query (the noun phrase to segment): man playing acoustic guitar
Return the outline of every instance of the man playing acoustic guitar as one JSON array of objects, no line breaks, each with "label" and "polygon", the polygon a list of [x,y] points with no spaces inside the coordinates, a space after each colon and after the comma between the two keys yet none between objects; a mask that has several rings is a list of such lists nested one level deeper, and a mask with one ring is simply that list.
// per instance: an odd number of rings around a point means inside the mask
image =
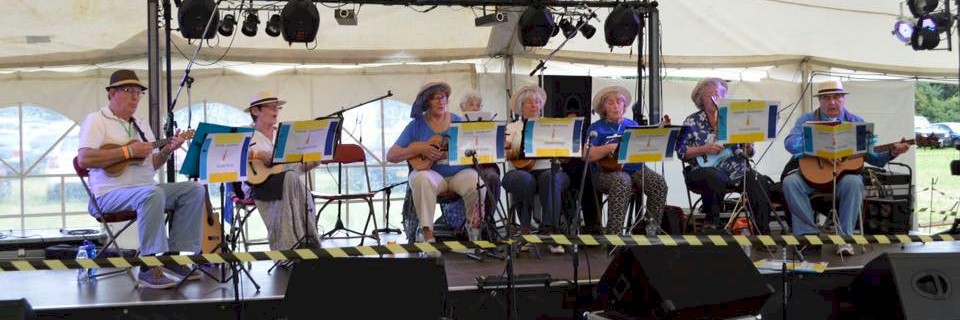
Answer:
[{"label": "man playing acoustic guitar", "polygon": [[[800,117],[784,142],[786,150],[798,158],[803,155],[802,146],[803,142],[802,129],[804,123],[812,121],[864,122],[862,118],[845,109],[845,96],[849,93],[844,90],[842,82],[837,81],[818,83],[816,96],[820,105],[818,109]],[[809,197],[815,190],[797,170],[787,175],[783,180],[783,189],[792,217],[792,227],[794,235],[817,234],[813,212]],[[845,236],[852,235],[860,210],[865,187],[862,178],[859,174],[849,174],[837,178],[835,194],[837,202],[840,226],[838,230],[839,234]],[[865,160],[872,165],[880,167],[892,159],[907,151],[909,146],[906,142],[894,143],[890,151],[880,153],[870,152]],[[844,244],[837,247],[837,254],[851,255],[855,253],[851,244]]]},{"label": "man playing acoustic guitar", "polygon": [[[171,252],[176,253],[185,251],[196,253],[201,251],[201,225],[205,193],[202,186],[194,182],[185,182],[157,184],[156,172],[167,160],[172,152],[179,148],[187,138],[179,134],[169,139],[165,146],[152,142],[155,138],[149,125],[134,118],[142,94],[147,88],[141,84],[135,73],[130,70],[118,70],[110,76],[110,85],[106,87],[109,105],[88,115],[80,126],[78,158],[80,165],[89,169],[90,183],[97,202],[104,212],[136,211],[140,245],[139,256],[149,256]],[[179,279],[186,277],[191,280],[200,279],[200,273],[190,273],[191,269],[185,266],[173,266],[153,267],[143,266],[138,277],[140,285],[150,288],[171,288],[177,283],[164,275],[164,271]],[[142,159],[141,163],[131,163],[123,170],[115,174],[108,172],[107,168],[133,159]],[[170,236],[167,236],[164,215],[165,210],[174,210]],[[110,149],[107,145],[117,146]],[[95,212],[91,203],[91,212]]]}]

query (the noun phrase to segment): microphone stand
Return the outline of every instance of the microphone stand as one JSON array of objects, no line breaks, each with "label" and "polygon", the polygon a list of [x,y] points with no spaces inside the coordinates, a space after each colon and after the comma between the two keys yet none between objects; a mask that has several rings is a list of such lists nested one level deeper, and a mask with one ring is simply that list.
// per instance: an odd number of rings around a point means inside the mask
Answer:
[{"label": "microphone stand", "polygon": [[325,116],[318,117],[314,120],[318,120],[331,117],[338,116],[342,117],[342,114],[347,111],[363,106],[367,104],[381,100],[393,96],[392,91],[388,90],[387,94],[352,106],[346,108],[342,108],[339,110],[329,114]]},{"label": "microphone stand", "polygon": [[408,183],[408,181],[404,181],[389,185],[377,190],[372,191],[374,194],[380,192],[384,192],[385,203],[384,220],[384,228],[374,230],[374,233],[395,233],[400,234],[402,230],[394,228],[390,228],[389,223],[390,198],[392,189],[398,186],[403,185]]},{"label": "microphone stand", "polygon": [[[587,146],[583,158],[584,165],[581,177],[581,182],[574,212],[574,221],[569,231],[571,237],[575,237],[579,234],[580,220],[582,214],[582,199],[584,191],[584,187],[586,179],[589,174],[589,154],[592,147],[591,139],[597,136],[597,132],[593,131],[588,134]],[[575,294],[579,294],[579,286],[578,273],[579,261],[578,246],[575,242],[571,247],[572,260],[573,266],[573,276],[574,290]],[[579,299],[574,300],[573,319],[580,319],[579,314]]]},{"label": "microphone stand", "polygon": [[[506,303],[507,315],[506,319],[515,319],[513,310],[514,294],[514,276],[513,257],[513,249],[512,246],[507,249],[507,254],[505,258],[506,263],[507,285],[507,292]],[[472,165],[478,176],[476,184],[477,191],[483,186],[481,182],[480,169],[475,150],[467,150],[464,154],[472,159]],[[511,236],[510,223],[505,224],[507,237]],[[488,188],[486,188],[487,197],[492,197],[492,191]],[[481,202],[480,207],[485,207]]]},{"label": "microphone stand", "polygon": [[[548,61],[573,37],[568,37],[564,36],[565,39],[560,44],[557,48],[552,51],[546,58],[540,60],[537,66],[530,72],[529,76],[533,76],[539,71],[546,68],[545,65],[546,61]],[[586,22],[592,18],[596,17],[595,13],[596,9],[594,7],[589,13],[583,23],[578,23],[578,24],[573,32],[574,35],[581,30],[582,26],[587,24]]]}]

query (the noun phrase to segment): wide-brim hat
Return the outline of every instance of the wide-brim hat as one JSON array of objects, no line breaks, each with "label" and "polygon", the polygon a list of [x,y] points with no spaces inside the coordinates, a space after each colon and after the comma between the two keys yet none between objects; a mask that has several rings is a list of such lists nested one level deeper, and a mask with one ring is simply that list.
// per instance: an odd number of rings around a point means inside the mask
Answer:
[{"label": "wide-brim hat", "polygon": [[426,104],[430,97],[426,94],[433,91],[436,89],[443,91],[448,98],[448,100],[452,91],[450,85],[441,81],[431,81],[433,82],[428,82],[421,87],[411,107],[410,117],[412,118],[419,117],[425,110]]},{"label": "wide-brim hat", "polygon": [[602,108],[602,101],[603,97],[610,93],[615,92],[620,94],[624,96],[626,100],[624,108],[627,108],[630,103],[632,99],[630,91],[623,87],[619,86],[610,86],[602,89],[594,96],[592,101],[592,105],[594,112],[599,113],[600,108]]},{"label": "wide-brim hat", "polygon": [[110,88],[133,85],[139,86],[143,90],[147,90],[147,87],[142,84],[134,71],[126,69],[121,69],[112,73],[110,79],[110,84],[104,88],[108,91]]},{"label": "wide-brim hat", "polygon": [[830,81],[822,82],[817,84],[816,88],[816,92],[813,96],[817,97],[818,96],[829,94],[840,94],[845,95],[850,93],[844,90],[843,83],[838,80],[832,80]]},{"label": "wide-brim hat", "polygon": [[522,94],[529,91],[535,92],[536,94],[540,95],[543,100],[543,103],[546,103],[546,99],[547,95],[545,90],[537,86],[530,85],[522,87],[514,93],[511,97],[509,104],[510,109],[516,114],[521,115],[522,111],[521,107],[522,101],[518,101]]},{"label": "wide-brim hat", "polygon": [[277,95],[273,92],[269,90],[265,90],[256,93],[251,96],[250,101],[250,105],[243,112],[249,112],[252,107],[269,103],[277,103],[278,107],[286,103],[286,101],[280,100]]}]

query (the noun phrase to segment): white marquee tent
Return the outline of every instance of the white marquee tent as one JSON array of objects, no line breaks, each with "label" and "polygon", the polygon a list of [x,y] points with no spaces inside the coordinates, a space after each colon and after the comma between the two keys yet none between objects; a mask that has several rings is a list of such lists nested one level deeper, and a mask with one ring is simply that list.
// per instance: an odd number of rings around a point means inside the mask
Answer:
[{"label": "white marquee tent", "polygon": [[[951,51],[915,51],[896,40],[890,33],[900,13],[900,2],[889,0],[664,0],[659,3],[664,71],[663,108],[677,123],[695,110],[688,97],[696,77],[712,75],[731,80],[730,97],[781,100],[780,126],[792,126],[794,117],[817,104],[801,98],[805,83],[837,76],[849,81],[848,107],[878,125],[882,142],[913,136],[912,121],[914,98],[913,79],[929,78],[954,81],[958,70],[958,54]],[[478,90],[485,98],[484,108],[504,114],[509,89],[538,82],[527,74],[561,42],[562,36],[554,37],[544,48],[523,48],[516,39],[516,25],[521,7],[499,9],[508,13],[508,22],[491,27],[475,27],[473,20],[482,8],[346,4],[344,8],[358,9],[358,26],[339,26],[333,18],[333,4],[318,4],[321,20],[317,43],[291,45],[260,32],[255,38],[236,33],[233,37],[221,37],[205,42],[193,71],[192,101],[216,102],[242,109],[251,93],[264,89],[276,90],[288,103],[281,120],[311,119],[392,91],[392,99],[409,105],[422,82],[441,79],[454,86],[452,105],[468,90]],[[24,1],[0,0],[6,21],[0,35],[0,108],[31,105],[52,110],[75,122],[107,103],[103,88],[109,75],[115,68],[134,68],[146,79],[148,1],[108,0]],[[597,34],[588,40],[578,34],[548,61],[545,74],[592,75],[594,92],[607,85],[622,85],[636,92],[637,48],[609,48],[603,40],[603,22],[610,9],[597,8]],[[31,224],[24,216],[30,214],[30,200],[20,194],[18,221],[21,226],[69,224],[69,213],[83,212],[85,208],[65,209],[49,214],[55,220]],[[780,139],[759,146],[773,145],[757,168],[776,179],[787,157]],[[174,31],[172,55],[174,87],[197,43],[189,44]],[[687,205],[679,161],[665,163],[670,192],[669,204]],[[30,163],[0,153],[0,166],[21,167],[4,177],[21,181],[30,175]],[[403,123],[383,123],[384,139],[368,149],[381,152],[392,143],[389,132]],[[256,6],[282,6],[284,2],[256,2]],[[182,96],[176,110],[185,108],[187,98]],[[224,1],[223,6],[238,7],[239,1]],[[901,159],[913,165],[912,151]],[[142,102],[141,117],[146,117],[147,102]],[[23,125],[21,136],[31,135]],[[156,91],[163,83],[149,85]],[[20,160],[24,165],[5,163]]]}]

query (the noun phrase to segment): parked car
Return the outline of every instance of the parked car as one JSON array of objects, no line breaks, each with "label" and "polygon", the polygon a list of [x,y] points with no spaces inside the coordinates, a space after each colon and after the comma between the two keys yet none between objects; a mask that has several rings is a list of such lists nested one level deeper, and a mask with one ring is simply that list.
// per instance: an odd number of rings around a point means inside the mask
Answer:
[{"label": "parked car", "polygon": [[946,147],[950,147],[955,146],[960,143],[960,122],[946,122],[942,123],[937,123],[931,124],[931,127],[937,130],[943,131],[944,136],[940,140],[942,146]]}]

